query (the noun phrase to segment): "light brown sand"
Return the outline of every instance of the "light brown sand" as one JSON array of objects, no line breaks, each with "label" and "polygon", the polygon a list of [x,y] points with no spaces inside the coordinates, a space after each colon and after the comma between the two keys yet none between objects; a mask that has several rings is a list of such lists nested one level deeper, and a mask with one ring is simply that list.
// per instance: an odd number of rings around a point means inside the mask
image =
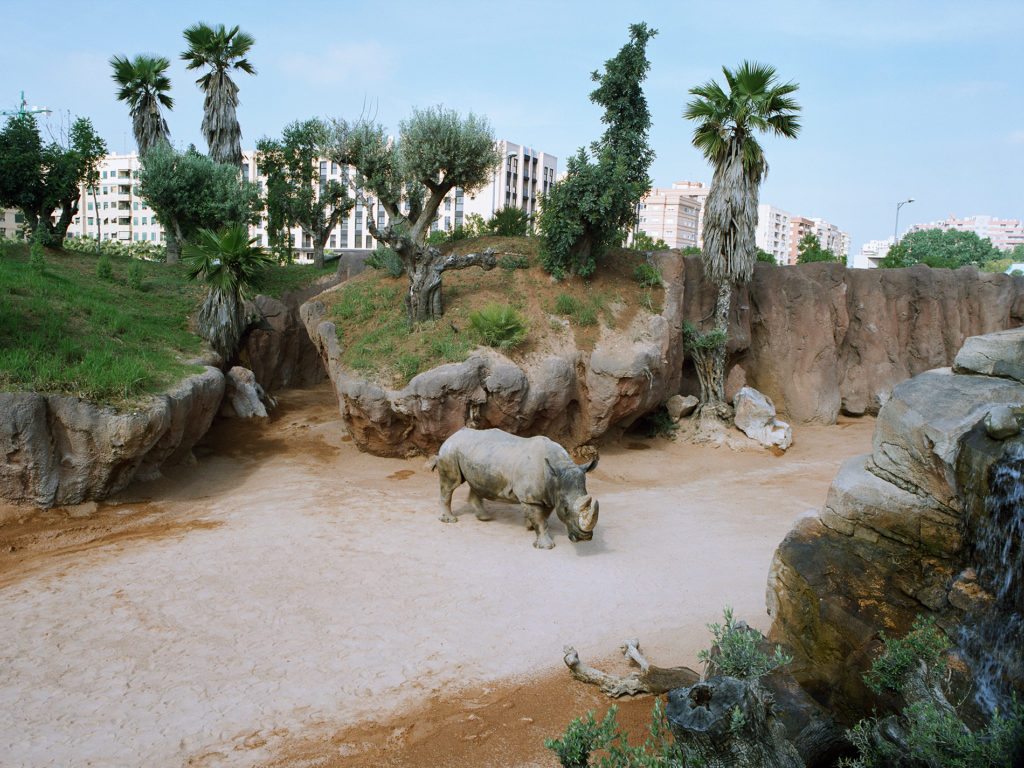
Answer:
[{"label": "light brown sand", "polygon": [[[587,487],[602,503],[595,540],[573,545],[553,517],[554,550],[537,551],[516,507],[489,503],[494,521],[478,522],[465,504],[465,489],[456,492],[457,525],[437,521],[437,481],[420,459],[387,460],[358,453],[347,441],[328,386],[286,393],[271,423],[217,430],[200,452],[200,462],[99,506],[17,515],[6,509],[0,529],[0,750],[4,766],[143,766],[556,765],[541,740],[561,733],[570,718],[603,703],[597,694],[571,681],[561,662],[563,644],[572,643],[586,662],[624,671],[616,650],[623,637],[637,636],[654,664],[697,666],[696,651],[708,645],[707,623],[719,619],[724,604],[756,627],[766,630],[765,580],[772,553],[797,516],[821,503],[842,459],[870,451],[871,419],[824,427],[796,427],[794,446],[783,456],[629,438],[605,449]],[[645,723],[650,699],[626,703],[625,722]]]}]

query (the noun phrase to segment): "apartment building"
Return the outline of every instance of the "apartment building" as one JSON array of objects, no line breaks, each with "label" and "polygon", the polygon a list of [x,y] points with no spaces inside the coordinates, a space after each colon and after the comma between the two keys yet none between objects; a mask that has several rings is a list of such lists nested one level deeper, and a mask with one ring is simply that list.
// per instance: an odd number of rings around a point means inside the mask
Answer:
[{"label": "apartment building", "polygon": [[791,242],[793,227],[793,217],[787,212],[771,205],[762,203],[758,207],[758,221],[755,233],[755,239],[757,247],[772,255],[778,264],[790,264]]},{"label": "apartment building", "polygon": [[893,237],[882,240],[872,240],[862,245],[860,252],[854,255],[853,258],[848,260],[848,266],[855,268],[875,268],[887,255],[889,250],[893,244]]},{"label": "apartment building", "polygon": [[[137,153],[115,154],[104,157],[100,165],[100,181],[95,189],[83,189],[79,213],[69,229],[69,236],[88,236],[132,242],[144,241],[166,244],[166,236],[155,215],[139,194],[139,161]],[[452,189],[443,200],[432,228],[448,231],[461,224],[470,213],[478,213],[487,220],[497,210],[508,204],[519,206],[530,215],[536,213],[541,199],[554,182],[557,171],[557,157],[521,145],[501,140],[497,145],[504,159],[488,185],[467,196],[461,188]],[[376,225],[381,228],[390,221],[386,213],[371,197],[372,211],[359,201],[336,226],[324,247],[329,250],[342,249],[371,250],[377,245],[369,231],[369,216],[374,216]],[[333,179],[346,183],[351,169],[326,160],[318,160],[321,181]],[[266,179],[259,174],[254,151],[244,151],[242,173],[245,178],[265,188]],[[311,238],[295,226],[290,236],[293,247],[300,252],[313,252]],[[250,228],[258,246],[269,246],[266,217]],[[9,212],[0,225],[10,233],[15,232],[15,212]]]},{"label": "apartment building", "polygon": [[909,229],[907,233],[918,231],[933,229],[965,231],[973,231],[981,238],[988,238],[997,249],[1006,252],[1010,251],[1019,245],[1024,245],[1024,228],[1020,220],[1005,220],[987,215],[978,215],[960,219],[951,214],[947,219],[927,224],[916,224]]},{"label": "apartment building", "polygon": [[710,188],[698,182],[682,181],[673,183],[671,188],[653,188],[639,203],[637,231],[645,233],[655,241],[661,239],[671,248],[701,247],[703,206]]},{"label": "apartment building", "polygon": [[16,209],[0,209],[0,237],[23,240],[25,238],[24,221],[24,217],[20,210]]},{"label": "apartment building", "polygon": [[839,230],[837,226],[821,218],[809,218],[797,216],[768,204],[759,204],[758,209],[758,223],[755,236],[757,246],[773,256],[778,264],[796,264],[799,256],[799,243],[808,234],[814,234],[818,239],[822,247],[833,252],[844,260],[848,258],[850,243],[850,238],[848,234]]},{"label": "apartment building", "polygon": [[[454,193],[450,194],[452,204],[450,217],[440,211],[441,218],[437,223],[438,228],[448,230],[462,223],[463,217],[475,213],[486,219],[491,218],[496,211],[508,205],[518,207],[532,217],[538,212],[541,201],[555,181],[557,173],[557,157],[526,146],[499,139],[497,145],[502,161],[494,171],[490,183],[486,186],[463,196],[461,211]],[[446,199],[443,208],[450,202]]]}]

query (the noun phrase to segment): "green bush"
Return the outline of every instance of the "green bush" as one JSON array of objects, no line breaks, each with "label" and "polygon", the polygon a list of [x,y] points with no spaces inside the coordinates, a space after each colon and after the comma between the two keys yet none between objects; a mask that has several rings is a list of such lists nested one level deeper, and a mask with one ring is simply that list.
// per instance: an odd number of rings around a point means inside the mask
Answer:
[{"label": "green bush", "polygon": [[33,242],[30,247],[29,265],[32,271],[40,275],[45,271],[46,265],[43,246],[37,242]]},{"label": "green bush", "polygon": [[516,206],[508,204],[495,212],[493,217],[486,224],[487,230],[494,235],[503,236],[524,236],[528,234],[530,222],[530,216],[524,211]]},{"label": "green bush", "polygon": [[566,293],[562,292],[555,298],[555,312],[560,315],[569,316],[578,326],[593,326],[598,324],[596,306],[592,303],[585,303]]},{"label": "green bush", "polygon": [[424,241],[428,245],[433,245],[435,246],[443,244],[448,241],[448,234],[445,230],[437,229],[428,234]]},{"label": "green bush", "polygon": [[688,352],[711,352],[727,343],[727,334],[719,329],[715,329],[702,333],[690,322],[684,321],[682,326],[684,350]]},{"label": "green bush", "polygon": [[519,269],[528,269],[530,265],[529,257],[522,255],[502,255],[497,260],[497,265],[501,268],[510,272]]},{"label": "green bush", "polygon": [[642,285],[649,287],[660,286],[664,285],[661,270],[656,268],[650,264],[644,262],[637,265],[633,271],[633,279]]},{"label": "green bush", "polygon": [[545,739],[545,746],[557,755],[561,768],[589,768],[591,753],[601,751],[607,753],[592,765],[602,768],[682,768],[689,765],[699,765],[684,747],[676,743],[668,725],[661,700],[657,698],[654,703],[648,737],[642,745],[630,746],[627,741],[628,733],[620,729],[617,720],[617,707],[611,706],[602,721],[597,723],[592,710],[585,717],[573,719],[561,739]]},{"label": "green bush", "polygon": [[724,624],[715,623],[707,625],[714,637],[714,645],[718,647],[719,653],[714,659],[710,650],[701,650],[698,654],[698,658],[706,667],[714,663],[717,673],[741,679],[757,678],[777,668],[792,662],[792,657],[785,654],[776,646],[775,654],[771,658],[759,649],[760,637],[759,633],[737,626],[731,607],[726,606],[723,611]]},{"label": "green bush", "polygon": [[127,280],[129,287],[135,290],[141,290],[143,286],[143,280],[142,265],[140,261],[133,259],[129,266]]},{"label": "green bush", "polygon": [[113,268],[109,256],[102,255],[97,259],[96,268],[96,274],[98,278],[105,280],[113,280]]},{"label": "green bush", "polygon": [[389,277],[398,277],[403,273],[405,268],[401,259],[394,250],[382,244],[378,244],[373,253],[368,256],[365,261],[366,266],[384,271]]},{"label": "green bush", "polygon": [[489,346],[504,350],[513,349],[524,341],[528,332],[528,327],[525,319],[516,309],[508,305],[490,304],[475,312],[471,313],[469,318],[472,328],[482,336],[484,343]]},{"label": "green bush", "polygon": [[922,660],[930,667],[942,668],[944,664],[941,654],[949,645],[949,641],[941,631],[935,627],[935,617],[924,618],[920,616],[914,621],[911,632],[901,639],[889,638],[883,632],[879,633],[885,645],[885,650],[873,664],[869,673],[864,676],[865,682],[874,693],[881,693],[885,690],[900,691],[905,684],[907,673],[913,665]]}]

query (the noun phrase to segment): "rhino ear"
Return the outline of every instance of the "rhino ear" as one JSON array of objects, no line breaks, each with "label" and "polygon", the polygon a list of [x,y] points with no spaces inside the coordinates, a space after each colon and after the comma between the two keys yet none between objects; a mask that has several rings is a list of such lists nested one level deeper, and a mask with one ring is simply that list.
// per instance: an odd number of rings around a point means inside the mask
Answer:
[{"label": "rhino ear", "polygon": [[593,460],[583,465],[579,465],[580,469],[582,469],[584,473],[588,473],[592,471],[597,468],[599,458],[595,457]]}]

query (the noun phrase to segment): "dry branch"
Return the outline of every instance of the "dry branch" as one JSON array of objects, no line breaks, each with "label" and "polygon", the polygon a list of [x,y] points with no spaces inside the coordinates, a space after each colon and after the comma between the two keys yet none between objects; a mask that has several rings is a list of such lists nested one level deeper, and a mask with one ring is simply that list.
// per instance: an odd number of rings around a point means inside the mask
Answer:
[{"label": "dry branch", "polygon": [[640,651],[638,638],[631,638],[623,642],[620,648],[625,657],[640,668],[625,677],[616,677],[584,664],[580,661],[577,651],[571,646],[563,647],[564,661],[574,678],[585,683],[598,686],[601,691],[612,698],[645,693],[660,694],[679,687],[689,687],[699,680],[699,674],[687,667],[662,668],[650,664]]}]

